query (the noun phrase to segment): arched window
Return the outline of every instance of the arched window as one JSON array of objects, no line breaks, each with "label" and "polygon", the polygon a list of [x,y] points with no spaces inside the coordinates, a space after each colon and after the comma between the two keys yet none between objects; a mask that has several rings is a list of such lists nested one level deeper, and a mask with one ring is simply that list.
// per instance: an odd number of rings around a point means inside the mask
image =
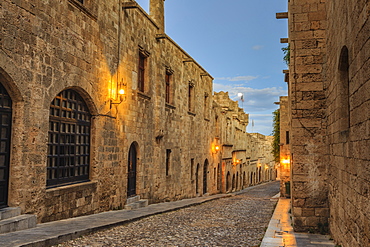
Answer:
[{"label": "arched window", "polygon": [[88,181],[89,177],[90,149],[90,123],[91,115],[86,104],[80,95],[75,90],[67,89],[58,94],[53,100],[50,106],[49,125],[47,168],[47,187],[63,185],[71,183]]}]

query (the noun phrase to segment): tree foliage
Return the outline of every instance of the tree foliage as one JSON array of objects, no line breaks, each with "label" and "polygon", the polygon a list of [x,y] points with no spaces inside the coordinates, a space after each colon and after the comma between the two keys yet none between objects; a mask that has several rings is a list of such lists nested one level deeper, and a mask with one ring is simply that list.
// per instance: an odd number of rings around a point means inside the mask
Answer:
[{"label": "tree foliage", "polygon": [[289,43],[287,47],[283,47],[282,50],[284,54],[284,55],[283,59],[288,66],[289,66],[290,60],[290,46]]},{"label": "tree foliage", "polygon": [[276,162],[280,162],[280,122],[280,113],[279,109],[278,109],[273,112],[273,128],[272,135],[274,136],[274,140],[272,146],[272,151],[275,161]]}]

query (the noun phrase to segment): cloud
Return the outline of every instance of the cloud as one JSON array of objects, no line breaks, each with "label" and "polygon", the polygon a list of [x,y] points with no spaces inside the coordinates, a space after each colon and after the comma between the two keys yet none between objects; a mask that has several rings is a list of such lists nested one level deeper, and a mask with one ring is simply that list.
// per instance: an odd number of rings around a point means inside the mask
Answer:
[{"label": "cloud", "polygon": [[272,111],[277,108],[273,103],[279,101],[279,96],[287,95],[287,91],[281,87],[270,87],[259,89],[248,87],[239,86],[231,85],[227,85],[216,83],[214,83],[214,91],[217,92],[221,91],[228,92],[231,99],[234,100],[240,100],[240,97],[238,97],[238,93],[242,93],[243,95],[244,102],[239,102],[239,106],[243,107],[246,112],[258,112],[270,110]]},{"label": "cloud", "polygon": [[251,48],[254,50],[259,50],[263,49],[264,46],[260,45],[256,45]]},{"label": "cloud", "polygon": [[[279,101],[279,97],[282,96],[287,95],[287,89],[280,87],[276,87],[256,88],[246,87],[245,84],[235,83],[232,81],[225,82],[215,81],[213,85],[215,93],[220,91],[229,92],[229,97],[233,100],[238,102],[240,107],[242,107],[246,113],[249,113],[250,117],[249,125],[246,132],[253,133],[257,132],[266,135],[271,135],[272,131],[272,112],[279,107],[273,103]],[[243,95],[244,102],[240,101],[240,97],[238,97],[238,93],[242,93]],[[254,125],[252,129],[252,119],[254,123]]]},{"label": "cloud", "polygon": [[232,82],[239,81],[245,81],[247,82],[258,78],[258,76],[237,76],[235,77],[225,77],[215,78],[215,80],[224,80]]}]

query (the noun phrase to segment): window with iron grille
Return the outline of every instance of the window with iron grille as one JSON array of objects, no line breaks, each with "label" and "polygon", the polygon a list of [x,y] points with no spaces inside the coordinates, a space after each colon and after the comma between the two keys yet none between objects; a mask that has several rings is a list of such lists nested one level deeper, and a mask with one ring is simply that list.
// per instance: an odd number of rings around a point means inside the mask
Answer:
[{"label": "window with iron grille", "polygon": [[69,89],[63,91],[55,97],[50,106],[49,125],[47,168],[47,187],[53,187],[71,183],[88,181],[89,177],[90,149],[90,123],[91,115],[86,104],[80,95],[74,90]]}]

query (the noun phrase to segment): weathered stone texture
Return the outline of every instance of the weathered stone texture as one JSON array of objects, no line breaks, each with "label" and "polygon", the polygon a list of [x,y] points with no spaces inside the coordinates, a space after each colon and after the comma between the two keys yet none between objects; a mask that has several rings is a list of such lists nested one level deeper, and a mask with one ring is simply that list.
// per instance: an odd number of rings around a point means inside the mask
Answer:
[{"label": "weathered stone texture", "polygon": [[[327,1],[328,12],[327,43],[328,43],[326,76],[327,80],[328,134],[328,140],[331,152],[330,153],[329,185],[330,191],[329,195],[330,205],[330,223],[331,231],[336,241],[344,246],[365,246],[370,245],[370,231],[369,227],[370,217],[370,210],[368,206],[370,179],[369,166],[370,158],[369,154],[370,98],[370,75],[369,71],[370,55],[370,34],[369,1]],[[346,103],[344,95],[346,89],[341,86],[343,71],[340,66],[343,61],[341,54],[343,47],[348,48],[348,59],[347,80],[349,86],[347,95],[349,122],[348,127],[343,128],[343,108]]]},{"label": "weathered stone texture", "polygon": [[289,89],[290,93],[292,138],[291,151],[293,156],[292,177],[292,204],[295,230],[301,231],[311,229],[321,230],[329,220],[331,234],[337,243],[343,246],[370,246],[369,221],[370,210],[368,205],[370,181],[369,163],[370,115],[370,75],[369,71],[370,57],[370,34],[369,1],[355,0],[346,1],[322,0],[292,0],[288,2],[289,10],[289,38],[291,53]]},{"label": "weathered stone texture", "polygon": [[[76,0],[27,0],[17,1],[5,0],[0,2],[0,81],[12,99],[12,125],[8,206],[20,206],[25,213],[35,213],[42,222],[122,208],[127,199],[129,150],[132,144],[137,150],[136,194],[154,203],[234,190],[275,178],[275,171],[270,152],[270,138],[262,135],[245,133],[249,116],[225,95],[226,108],[212,92],[212,77],[180,47],[164,33],[162,0],[153,1],[150,16],[133,1],[109,1],[85,0],[83,4]],[[50,105],[58,94],[67,89],[71,89],[81,96],[91,115],[89,169],[88,180],[73,184],[62,184],[58,186],[47,186],[47,176]],[[144,88],[140,86],[139,54],[145,57]],[[166,73],[171,75],[168,103],[166,101]],[[124,89],[124,95],[118,95],[118,89]],[[214,152],[215,145],[221,147],[220,151]],[[189,98],[189,86],[194,90]]]},{"label": "weathered stone texture", "polygon": [[290,143],[291,133],[290,129],[289,112],[290,108],[288,98],[287,96],[282,96],[279,103],[280,123],[280,192],[282,197],[290,197],[291,169],[291,162]]},{"label": "weathered stone texture", "polygon": [[326,18],[325,3],[319,0],[303,1],[296,0],[289,2],[289,40],[291,52],[291,62],[289,68],[289,80],[291,116],[291,139],[290,151],[292,155],[291,167],[292,193],[292,207],[294,226],[295,231],[305,231],[309,229],[318,229],[320,224],[327,224],[327,217],[314,214],[315,210],[319,209],[324,212],[328,210],[326,182],[326,159],[327,149],[324,143],[326,121],[325,123],[323,80],[322,74],[324,57],[326,52],[325,39],[325,24]]}]

